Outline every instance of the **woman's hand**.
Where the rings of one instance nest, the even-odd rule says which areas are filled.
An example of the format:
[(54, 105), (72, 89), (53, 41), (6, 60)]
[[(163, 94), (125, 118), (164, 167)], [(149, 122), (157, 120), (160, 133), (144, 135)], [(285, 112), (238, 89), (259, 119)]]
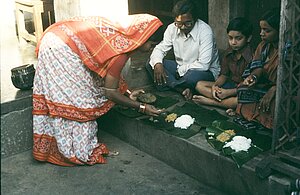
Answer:
[(155, 63), (154, 70), (154, 82), (158, 84), (156, 85), (162, 85), (166, 84), (167, 80), (167, 76), (166, 74), (162, 63), (157, 63), (156, 65)]
[(275, 96), (276, 90), (276, 86), (272, 86), (268, 91), (263, 97), (260, 101), (259, 105), (259, 109), (263, 111), (264, 112), (268, 112), (270, 108), (270, 104), (272, 100)]
[(250, 75), (243, 81), (243, 85), (250, 87), (256, 84), (257, 80), (257, 77), (254, 75)]
[(139, 90), (133, 90), (129, 96), (130, 99), (136, 101), (138, 96), (141, 94), (145, 93), (146, 92), (142, 89), (137, 89)]
[(158, 109), (154, 106), (153, 105), (145, 104), (145, 109), (144, 113), (151, 116), (158, 116), (160, 113), (164, 111), (164, 109)]

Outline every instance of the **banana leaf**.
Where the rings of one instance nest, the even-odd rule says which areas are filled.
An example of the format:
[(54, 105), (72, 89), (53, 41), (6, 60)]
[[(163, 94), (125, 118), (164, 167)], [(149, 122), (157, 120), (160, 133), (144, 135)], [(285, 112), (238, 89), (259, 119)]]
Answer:
[(112, 109), (125, 116), (131, 118), (136, 118), (143, 115), (143, 114), (138, 112), (137, 110), (130, 108), (124, 107), (119, 105), (115, 105)]
[(196, 134), (200, 131), (201, 127), (196, 123), (192, 124), (191, 126), (186, 129), (183, 129), (174, 127), (174, 122), (166, 122), (165, 120), (165, 116), (161, 116), (157, 117), (152, 117), (148, 119), (142, 119), (143, 122), (147, 124), (153, 126), (158, 129), (163, 131), (171, 135), (172, 135), (186, 139), (187, 139)]
[(225, 156), (229, 156), (230, 157), (234, 160), (238, 167), (239, 169), (244, 164), (259, 154), (263, 151), (262, 149), (252, 144), (251, 143), (251, 147), (247, 150), (249, 151), (240, 151), (236, 152), (229, 147), (223, 148), (222, 151)]
[(157, 100), (152, 104), (157, 108), (167, 108), (177, 103), (178, 101), (178, 100), (171, 97), (165, 97), (157, 95), (156, 96)]
[[(229, 147), (223, 148), (226, 142), (217, 141), (216, 137), (220, 134), (226, 130), (231, 129), (235, 131), (237, 136), (238, 135), (244, 136), (245, 132), (244, 128), (237, 124), (229, 121), (220, 120), (216, 120), (210, 126), (206, 128), (206, 137), (207, 141), (212, 147), (221, 152), (222, 155), (232, 158), (235, 162), (239, 168), (245, 163), (252, 159), (252, 158), (256, 156), (264, 150), (253, 143), (256, 143), (252, 141), (253, 134), (251, 138), (252, 142), (251, 146), (248, 150), (246, 153), (246, 151), (242, 151), (236, 152)], [(228, 142), (235, 136), (231, 136), (231, 137), (227, 142)]]
[(202, 127), (207, 127), (211, 125), (213, 121), (218, 120), (226, 120), (229, 118), (221, 114), (215, 110), (210, 110), (203, 107), (194, 103), (188, 102), (187, 102), (182, 106), (176, 106), (173, 111), (174, 112), (180, 115), (184, 114), (188, 114), (195, 118), (196, 122)]

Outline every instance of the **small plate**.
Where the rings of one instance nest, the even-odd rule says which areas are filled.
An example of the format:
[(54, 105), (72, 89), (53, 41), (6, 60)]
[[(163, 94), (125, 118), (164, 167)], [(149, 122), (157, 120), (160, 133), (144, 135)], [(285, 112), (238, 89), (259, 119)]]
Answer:
[(148, 103), (149, 104), (154, 103), (157, 99), (155, 95), (151, 93), (144, 93), (140, 95), (139, 95), (137, 99), (142, 102), (144, 103)]

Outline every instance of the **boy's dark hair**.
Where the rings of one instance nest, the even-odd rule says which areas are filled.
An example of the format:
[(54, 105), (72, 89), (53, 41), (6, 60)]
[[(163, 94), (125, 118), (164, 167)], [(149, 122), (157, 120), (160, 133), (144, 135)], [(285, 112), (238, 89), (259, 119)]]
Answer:
[(191, 0), (180, 0), (182, 1), (178, 1), (173, 8), (172, 12), (174, 17), (178, 17), (177, 16), (189, 13), (191, 14), (194, 20), (198, 19), (198, 16), (196, 4)]
[(246, 18), (242, 17), (238, 17), (233, 19), (229, 22), (227, 29), (227, 33), (229, 33), (229, 31), (238, 31), (242, 33), (242, 34), (248, 38), (249, 37), (252, 35), (253, 27), (251, 23)]
[(274, 8), (268, 11), (262, 16), (260, 20), (264, 20), (265, 21), (273, 28), (279, 32), (280, 22), (280, 9), (278, 8)]

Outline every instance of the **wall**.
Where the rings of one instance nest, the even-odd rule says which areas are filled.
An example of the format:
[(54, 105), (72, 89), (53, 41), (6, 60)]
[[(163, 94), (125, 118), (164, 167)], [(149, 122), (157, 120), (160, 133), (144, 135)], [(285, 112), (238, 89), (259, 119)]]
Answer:
[(113, 17), (117, 17), (128, 14), (128, 4), (127, 0), (115, 0), (111, 1), (101, 0), (63, 0), (65, 1), (58, 0), (54, 0), (55, 18), (56, 21), (58, 21), (72, 17), (77, 16), (94, 16), (92, 15), (100, 16)]
[(211, 26), (214, 32), (216, 38), (217, 46), (220, 49), (226, 49), (228, 44), (227, 43), (227, 35), (225, 26), (227, 26), (229, 19), (229, 0), (221, 0), (223, 1), (215, 0), (209, 0), (208, 5), (208, 22), (210, 26)]

